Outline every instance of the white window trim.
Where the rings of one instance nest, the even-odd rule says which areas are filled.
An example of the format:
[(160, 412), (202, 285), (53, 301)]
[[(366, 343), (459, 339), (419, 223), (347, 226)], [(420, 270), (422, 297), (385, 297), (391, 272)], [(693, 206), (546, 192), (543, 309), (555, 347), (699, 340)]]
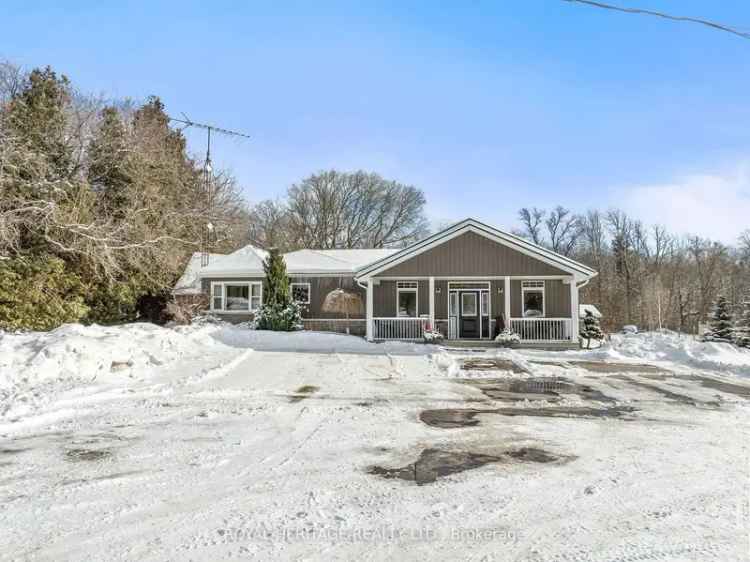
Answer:
[(539, 282), (543, 284), (540, 286), (525, 286), (526, 282), (522, 281), (521, 286), (521, 317), (526, 318), (524, 309), (525, 297), (525, 292), (542, 292), (542, 316), (538, 317), (531, 317), (534, 318), (542, 318), (546, 317), (546, 283), (542, 280), (530, 280), (528, 284)]
[[(253, 299), (252, 286), (257, 284), (260, 288), (259, 293), (260, 304), (262, 305), (263, 299), (263, 283), (259, 281), (257, 282), (242, 282), (224, 281), (218, 282), (212, 281), (210, 285), (210, 304), (209, 311), (216, 312), (223, 314), (245, 314), (257, 312), (258, 308), (252, 308)], [(226, 304), (226, 286), (248, 286), (248, 310), (225, 310)], [(214, 286), (222, 286), (221, 303), (221, 308), (214, 308)]]
[(307, 301), (299, 301), (300, 303), (309, 305), (311, 301), (311, 283), (307, 282), (291, 282), (290, 285), (290, 294), (293, 299), (294, 292), (294, 286), (307, 286)]
[[(466, 316), (468, 318), (475, 318), (481, 316), (479, 308), (480, 304), (478, 301), (477, 292), (467, 292), (459, 293), (460, 297), (460, 303), (461, 315), (462, 317)], [(474, 301), (474, 305), (475, 311), (473, 315), (466, 315), (464, 311), (464, 297), (468, 296), (473, 297)]]
[(410, 284), (415, 286), (407, 286), (401, 287), (399, 281), (396, 284), (396, 317), (405, 318), (410, 318), (410, 316), (400, 314), (400, 309), (399, 305), (400, 299), (400, 293), (404, 292), (411, 293), (415, 293), (415, 314), (414, 318), (419, 318), (419, 304), (418, 283), (410, 282), (406, 282)]

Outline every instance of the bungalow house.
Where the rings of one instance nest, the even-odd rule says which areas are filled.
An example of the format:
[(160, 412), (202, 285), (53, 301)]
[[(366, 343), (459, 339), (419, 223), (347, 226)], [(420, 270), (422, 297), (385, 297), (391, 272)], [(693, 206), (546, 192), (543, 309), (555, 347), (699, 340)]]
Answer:
[[(421, 340), (427, 326), (440, 331), (449, 340), (489, 340), (502, 329), (509, 328), (528, 345), (578, 345), (579, 289), (598, 273), (589, 267), (511, 234), (499, 230), (472, 219), (466, 219), (404, 249), (300, 250), (284, 255), (294, 297), (305, 305), (304, 322), (306, 329), (343, 331), (347, 328), (371, 340)], [(250, 320), (262, 301), (264, 251), (247, 246), (231, 254), (213, 257), (205, 267), (201, 267), (197, 253), (175, 289), (177, 298), (202, 296), (213, 314), (229, 319)], [(338, 287), (359, 294), (364, 304), (362, 314), (347, 319), (323, 310), (323, 302), (327, 294)]]

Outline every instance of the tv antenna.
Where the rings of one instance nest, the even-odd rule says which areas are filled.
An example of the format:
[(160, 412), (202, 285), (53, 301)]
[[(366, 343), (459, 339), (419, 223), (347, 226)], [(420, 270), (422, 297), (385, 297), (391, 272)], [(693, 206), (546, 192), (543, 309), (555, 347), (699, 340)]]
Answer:
[(212, 132), (223, 135), (241, 138), (251, 138), (249, 135), (239, 132), (223, 128), (208, 124), (195, 122), (182, 113), (182, 119), (169, 117), (170, 121), (183, 124), (182, 130), (192, 127), (203, 129), (207, 131), (207, 145), (206, 156), (203, 168), (203, 185), (206, 198), (206, 204), (208, 219), (201, 237), (201, 267), (208, 266), (210, 259), (210, 251), (216, 237), (215, 230), (215, 226), (211, 220), (213, 209), (215, 190), (212, 182), (211, 143)]

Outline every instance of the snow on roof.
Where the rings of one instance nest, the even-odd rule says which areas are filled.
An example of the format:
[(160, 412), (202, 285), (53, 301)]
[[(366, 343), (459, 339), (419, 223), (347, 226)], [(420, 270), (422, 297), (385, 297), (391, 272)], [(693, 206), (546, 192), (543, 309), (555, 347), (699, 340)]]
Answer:
[[(173, 294), (181, 294), (185, 295), (201, 293), (201, 286), (199, 277), (199, 273), (201, 269), (201, 262), (202, 252), (195, 252), (192, 255), (182, 275), (177, 282), (173, 290)], [(209, 254), (209, 264), (217, 259), (225, 256), (221, 254)]]
[(394, 253), (398, 249), (344, 249), (318, 250), (305, 249), (284, 254), (288, 272), (292, 274), (299, 273), (344, 272), (353, 272), (364, 266)]
[(208, 266), (200, 269), (199, 274), (201, 277), (223, 275), (248, 275), (263, 274), (263, 262), (266, 258), (268, 254), (266, 251), (255, 247), (251, 245), (247, 245), (232, 253), (225, 255), (220, 255), (210, 260)]
[(579, 304), (579, 316), (583, 319), (586, 315), (586, 311), (590, 311), (592, 315), (596, 318), (601, 318), (602, 314), (595, 305), (589, 304)]

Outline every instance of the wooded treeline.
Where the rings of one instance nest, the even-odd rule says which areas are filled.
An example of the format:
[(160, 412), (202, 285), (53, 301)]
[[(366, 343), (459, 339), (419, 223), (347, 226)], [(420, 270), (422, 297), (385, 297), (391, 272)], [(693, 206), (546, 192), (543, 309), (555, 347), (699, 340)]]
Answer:
[(661, 327), (698, 334), (699, 324), (705, 324), (719, 295), (724, 295), (738, 314), (750, 291), (750, 229), (741, 234), (736, 245), (728, 245), (696, 236), (678, 236), (657, 225), (647, 225), (620, 210), (612, 209), (605, 212), (593, 210), (583, 214), (577, 214), (560, 206), (551, 209), (524, 208), (519, 213), (520, 227), (516, 233), (557, 252), (583, 262), (600, 272), (582, 291), (581, 302), (598, 305), (604, 316), (602, 324), (609, 331), (618, 330), (625, 324), (636, 324), (642, 329), (655, 329)]
[(140, 317), (157, 320), (190, 254), (198, 250), (202, 231), (209, 221), (215, 226), (218, 251), (233, 249), (247, 230), (247, 210), (232, 177), (224, 172), (214, 175), (215, 200), (211, 211), (207, 208), (201, 168), (188, 154), (184, 135), (170, 127), (161, 101), (154, 97), (139, 105), (126, 102), (111, 103), (76, 92), (68, 79), (48, 68), (24, 72), (7, 62), (0, 64), (0, 328), (46, 329), (71, 321), (112, 323)]
[(265, 200), (251, 208), (251, 221), (250, 240), (261, 248), (276, 247), (286, 252), (304, 248), (321, 249), (403, 247), (428, 235), (428, 222), (424, 214), (425, 196), (419, 188), (384, 179), (376, 174), (362, 171), (347, 173), (331, 170), (314, 174), (288, 189), (285, 200)]

